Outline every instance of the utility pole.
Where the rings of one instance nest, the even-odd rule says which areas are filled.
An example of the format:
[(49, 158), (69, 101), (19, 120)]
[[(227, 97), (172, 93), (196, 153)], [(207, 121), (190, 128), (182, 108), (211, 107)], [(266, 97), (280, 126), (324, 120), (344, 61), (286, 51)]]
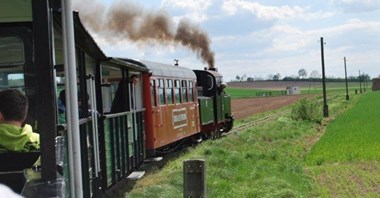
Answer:
[(366, 92), (366, 83), (365, 74), (363, 71), (362, 75), (363, 85), (364, 92)]
[(328, 117), (329, 116), (328, 109), (326, 93), (326, 83), (325, 72), (324, 55), (324, 46), (323, 37), (320, 38), (321, 48), (321, 54), (322, 70), (322, 74), (323, 90), (323, 98), (324, 102), (323, 111), (323, 115), (324, 117)]
[(359, 71), (359, 81), (360, 89), (360, 93), (362, 93), (362, 87), (361, 80), (362, 82), (360, 70)]
[(347, 76), (346, 61), (346, 57), (344, 57), (344, 61), (345, 75), (346, 89), (346, 100), (348, 101), (349, 100), (348, 85)]

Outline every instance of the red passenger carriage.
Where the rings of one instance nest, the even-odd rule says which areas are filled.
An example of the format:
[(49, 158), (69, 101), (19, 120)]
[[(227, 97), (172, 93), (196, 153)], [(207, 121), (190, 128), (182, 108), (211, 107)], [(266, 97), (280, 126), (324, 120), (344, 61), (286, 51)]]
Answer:
[(171, 144), (185, 138), (200, 133), (199, 112), (196, 88), (196, 77), (193, 71), (189, 69), (181, 67), (164, 64), (149, 62), (145, 61), (141, 61), (141, 64), (148, 68), (150, 72), (144, 74), (143, 78), (144, 104), (146, 111), (145, 115), (146, 137), (146, 149), (148, 156), (153, 155), (157, 149), (162, 149)]

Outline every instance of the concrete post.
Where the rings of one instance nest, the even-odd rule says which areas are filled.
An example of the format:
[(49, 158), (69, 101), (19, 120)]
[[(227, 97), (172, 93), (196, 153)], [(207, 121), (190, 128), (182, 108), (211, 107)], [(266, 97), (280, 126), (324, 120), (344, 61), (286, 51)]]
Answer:
[(202, 198), (206, 197), (206, 187), (205, 160), (187, 160), (183, 162), (184, 182), (184, 198), (192, 198), (196, 197), (198, 198)]

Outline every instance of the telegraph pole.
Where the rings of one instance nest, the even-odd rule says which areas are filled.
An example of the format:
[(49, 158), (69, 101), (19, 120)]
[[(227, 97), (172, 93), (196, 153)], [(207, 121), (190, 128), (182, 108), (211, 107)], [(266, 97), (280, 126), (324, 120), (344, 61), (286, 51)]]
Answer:
[(323, 90), (323, 98), (324, 102), (323, 109), (323, 115), (324, 117), (328, 117), (329, 116), (328, 109), (326, 93), (326, 83), (325, 72), (324, 55), (324, 46), (323, 37), (320, 38), (321, 48), (321, 54), (322, 70), (322, 74)]
[(365, 74), (363, 71), (362, 75), (363, 85), (364, 92), (366, 92), (366, 83)]
[(362, 93), (362, 87), (361, 80), (362, 82), (361, 78), (361, 74), (359, 69), (359, 81), (360, 89), (360, 93)]
[(348, 85), (347, 76), (346, 61), (346, 57), (344, 57), (344, 61), (345, 75), (346, 89), (346, 100), (348, 101), (349, 100)]

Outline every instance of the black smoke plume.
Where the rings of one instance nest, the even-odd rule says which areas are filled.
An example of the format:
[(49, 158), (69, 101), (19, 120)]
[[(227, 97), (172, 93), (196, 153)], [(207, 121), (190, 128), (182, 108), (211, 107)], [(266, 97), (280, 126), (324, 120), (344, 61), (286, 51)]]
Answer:
[(176, 26), (173, 21), (163, 10), (151, 11), (146, 11), (141, 7), (128, 1), (118, 1), (108, 7), (108, 8), (96, 1), (90, 0), (78, 0), (74, 2), (74, 8), (79, 10), (79, 14), (86, 26), (88, 26), (94, 31), (100, 33), (107, 33), (108, 41), (112, 42), (116, 39), (128, 39), (135, 42), (139, 42), (154, 41), (162, 44), (177, 43), (190, 49), (200, 57), (204, 63), (207, 63), (210, 68), (214, 68), (214, 52), (211, 51), (210, 46), (210, 40), (207, 34), (198, 27), (192, 24), (186, 19), (181, 20)]

